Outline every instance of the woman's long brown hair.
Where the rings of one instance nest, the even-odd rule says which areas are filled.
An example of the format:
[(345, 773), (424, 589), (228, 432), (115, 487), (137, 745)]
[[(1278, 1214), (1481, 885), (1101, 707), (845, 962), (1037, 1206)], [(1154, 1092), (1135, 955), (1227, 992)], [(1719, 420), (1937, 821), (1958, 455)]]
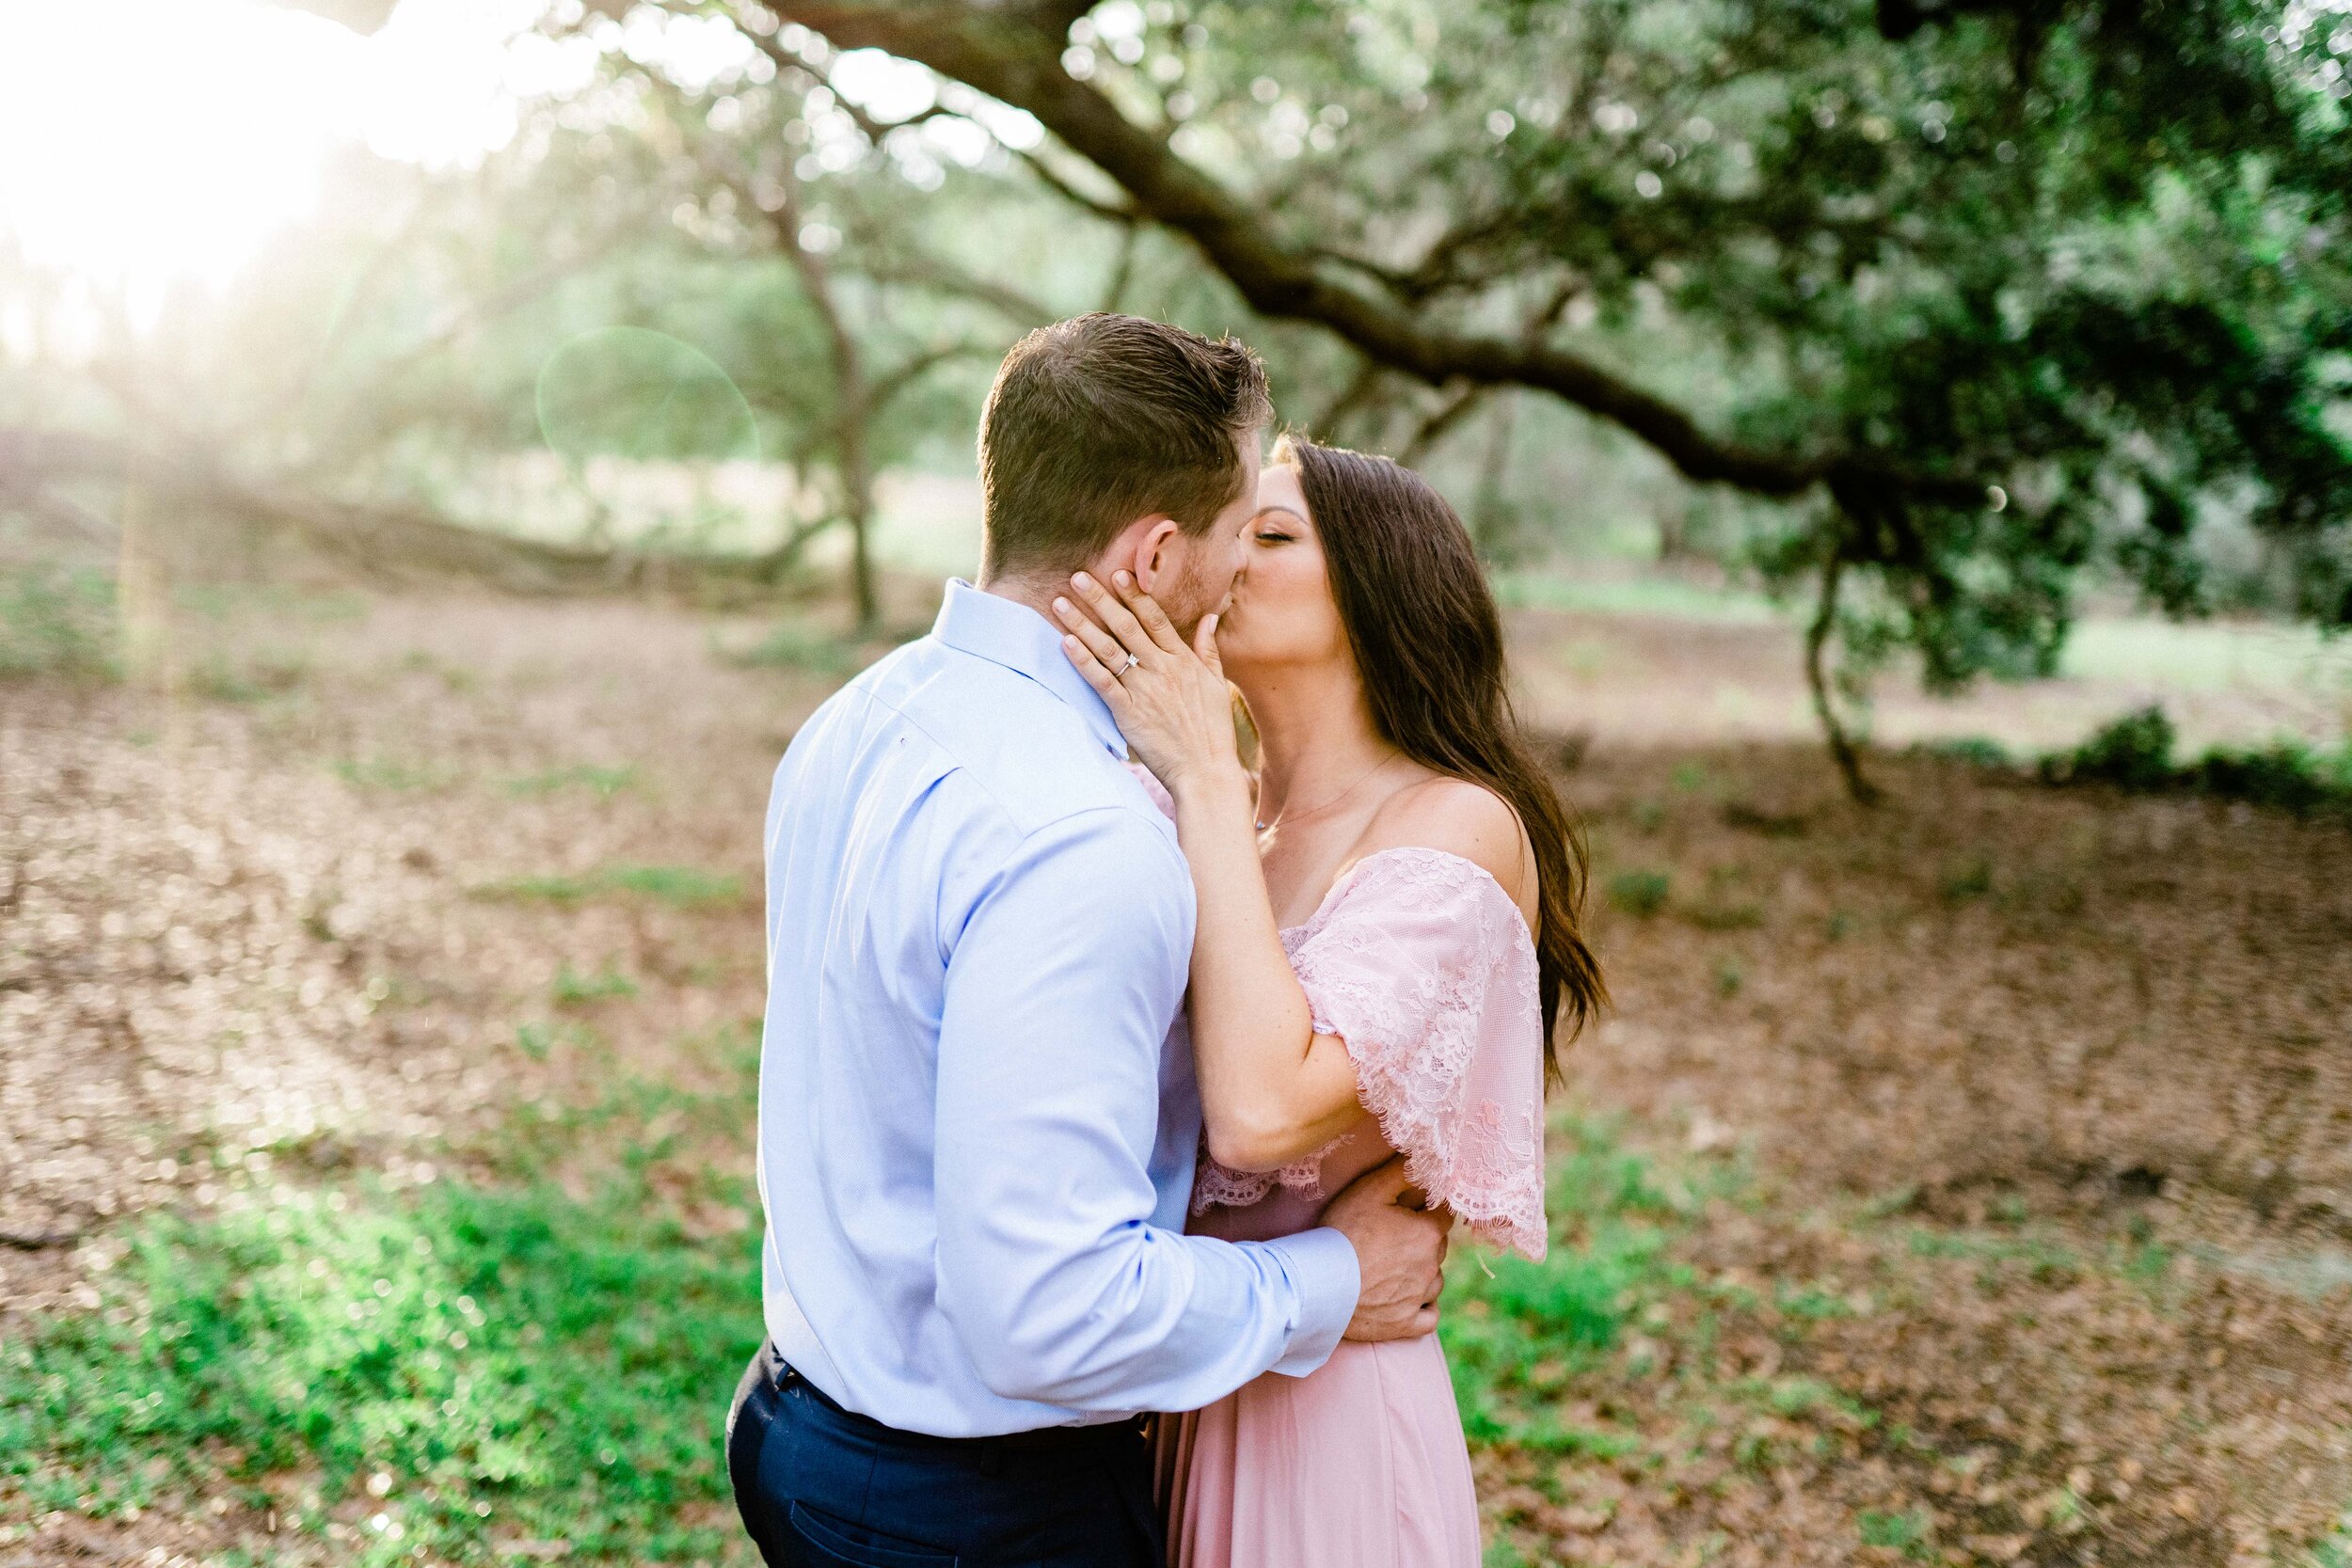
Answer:
[(1606, 983), (1579, 927), (1589, 866), (1581, 831), (1523, 741), (1509, 698), (1501, 619), (1466, 527), (1447, 501), (1419, 475), (1393, 461), (1284, 436), (1272, 457), (1295, 468), (1324, 552), (1331, 591), (1362, 680), (1374, 721), (1381, 737), (1426, 768), (1490, 788), (1515, 810), (1532, 843), (1539, 878), (1539, 917), (1534, 931), (1548, 1074), (1556, 1081), (1561, 1023), (1571, 1041), (1607, 1000)]

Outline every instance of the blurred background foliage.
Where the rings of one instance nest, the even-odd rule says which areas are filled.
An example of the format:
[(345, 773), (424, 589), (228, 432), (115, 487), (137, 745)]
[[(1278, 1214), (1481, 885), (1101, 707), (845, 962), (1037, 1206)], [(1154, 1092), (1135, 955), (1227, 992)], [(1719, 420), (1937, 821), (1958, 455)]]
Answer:
[(792, 727), (977, 561), (974, 423), (998, 356), (1037, 324), (1107, 308), (1239, 335), (1264, 354), (1286, 424), (1422, 467), (1464, 514), (1505, 604), (1523, 714), (1593, 837), (1592, 926), (1618, 1007), (1579, 1050), (1551, 1135), (1554, 1249), (1541, 1267), (1456, 1259), (1446, 1324), (1494, 1562), (2352, 1563), (2352, 378), (2345, 203), (2352, 0), (1377, 0), (1357, 5), (702, 0), (0, 0), (0, 1561), (745, 1561), (716, 1449), (724, 1394), (758, 1330), (749, 1118), (763, 966), (755, 823)]
[[(558, 87), (521, 96), (501, 145), (442, 168), (344, 150), (315, 214), (262, 249), (231, 284), (134, 300), (0, 250), (0, 508), (103, 539), (119, 526), (123, 477), (389, 571), (455, 568), (533, 588), (593, 586), (654, 572), (767, 585), (839, 573), (861, 626), (876, 625), (878, 485), (892, 471), (968, 473), (976, 409), (995, 356), (1030, 325), (1088, 309), (1126, 309), (1244, 336), (1267, 356), (1286, 422), (1431, 467), (1499, 564), (1626, 552), (1711, 562), (1805, 606), (1814, 703), (1857, 788), (1846, 721), (1878, 667), (1911, 658), (1933, 689), (2050, 673), (2087, 594), (2130, 596), (2176, 615), (2250, 610), (2339, 627), (2352, 621), (2352, 302), (2344, 224), (2352, 18), (2335, 0), (1816, 0), (1771, 5), (1659, 0), (1372, 5), (755, 3), (561, 0), (518, 13), (523, 42), (565, 61)], [(366, 29), (390, 7), (310, 8)]]

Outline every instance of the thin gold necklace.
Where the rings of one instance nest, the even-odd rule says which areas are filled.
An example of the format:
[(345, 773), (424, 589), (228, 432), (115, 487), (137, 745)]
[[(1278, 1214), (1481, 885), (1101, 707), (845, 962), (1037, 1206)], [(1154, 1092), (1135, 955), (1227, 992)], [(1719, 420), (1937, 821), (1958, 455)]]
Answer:
[(1298, 818), (1310, 819), (1340, 805), (1374, 776), (1401, 756), (1402, 752), (1391, 752), (1360, 774), (1339, 793), (1318, 806), (1303, 812), (1293, 812), (1288, 807), (1277, 814), (1273, 821), (1256, 820), (1255, 826), (1258, 832), (1265, 832), (1284, 821)]

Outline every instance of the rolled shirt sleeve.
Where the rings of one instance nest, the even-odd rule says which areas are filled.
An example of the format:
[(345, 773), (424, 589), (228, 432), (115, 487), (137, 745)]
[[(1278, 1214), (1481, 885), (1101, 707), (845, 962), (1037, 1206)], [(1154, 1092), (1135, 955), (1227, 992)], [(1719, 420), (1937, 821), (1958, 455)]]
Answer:
[(1161, 1048), (1184, 994), (1194, 918), (1189, 879), (1165, 829), (1132, 809), (1104, 808), (1075, 813), (1032, 832), (941, 932), (949, 953), (938, 1037), (934, 1173), (938, 1306), (991, 1392), (1086, 1413), (1202, 1407), (1268, 1370), (1303, 1376), (1328, 1358), (1353, 1312), (1359, 1283), (1353, 1246), (1326, 1229), (1266, 1243), (1232, 1243), (1159, 1228), (1147, 1166), (1155, 1135)]

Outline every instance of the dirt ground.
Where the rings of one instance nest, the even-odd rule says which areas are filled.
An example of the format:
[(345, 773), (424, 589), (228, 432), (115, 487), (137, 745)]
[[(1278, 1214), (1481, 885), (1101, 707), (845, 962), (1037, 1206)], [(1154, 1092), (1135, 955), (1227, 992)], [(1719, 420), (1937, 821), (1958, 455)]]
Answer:
[[(1529, 610), (1514, 617), (1533, 714), (1581, 753), (1562, 778), (1595, 841), (1593, 924), (1618, 1006), (1570, 1056), (1568, 1103), (1659, 1160), (1736, 1164), (1746, 1196), (1706, 1205), (1674, 1244), (1698, 1280), (1794, 1282), (1852, 1307), (1701, 1344), (1661, 1320), (1651, 1335), (1724, 1381), (1812, 1378), (1873, 1417), (1760, 1465), (1729, 1428), (1659, 1437), (1636, 1463), (1481, 1454), (1489, 1522), (1544, 1561), (1793, 1564), (1898, 1561), (1928, 1548), (1867, 1543), (1866, 1514), (1918, 1513), (1942, 1561), (2171, 1565), (2311, 1563), (2352, 1500), (2352, 833), (2241, 807), (2033, 786), (1928, 757), (1878, 756), (1885, 805), (1851, 805), (1814, 744), (1738, 714), (1788, 711), (1796, 688), (1785, 632)], [(436, 1152), (522, 1100), (578, 1094), (572, 1057), (514, 1051), (517, 1021), (550, 1021), (549, 990), (625, 974), (637, 995), (598, 1021), (619, 1061), (660, 1072), (677, 1037), (759, 1010), (758, 829), (769, 772), (796, 722), (838, 676), (817, 667), (740, 662), (768, 625), (637, 602), (552, 603), (344, 594), (246, 595), (175, 623), (175, 692), (42, 679), (0, 687), (0, 1338), (24, 1313), (86, 1307), (125, 1214), (214, 1202), (217, 1153), (268, 1148), (423, 1181)], [(171, 1522), (39, 1521), (18, 1561), (207, 1553), (230, 1544), (230, 1526), (196, 1507)], [(516, 882), (620, 865), (690, 867), (740, 879), (745, 896), (673, 903), (508, 896)], [(2055, 723), (2047, 691), (1973, 710), (1949, 725), (2034, 742)], [(2058, 712), (2105, 717), (2133, 692), (2069, 688)], [(1653, 909), (1606, 892), (1639, 873), (1665, 879)], [(2259, 724), (2209, 694), (2211, 728)], [(1646, 1405), (1626, 1418), (1664, 1433), (1671, 1418)]]
[[(2302, 1561), (2299, 1546), (2331, 1528), (2352, 1489), (2352, 846), (2343, 832), (2230, 808), (1996, 784), (1954, 763), (1880, 764), (1891, 801), (1870, 812), (1844, 801), (1809, 752), (1748, 747), (1681, 757), (1599, 754), (1568, 781), (1592, 820), (1602, 883), (1632, 867), (1666, 873), (1672, 892), (1647, 919), (1605, 908), (1596, 925), (1620, 1010), (1578, 1049), (1569, 1075), (1578, 1100), (1629, 1116), (1653, 1146), (1742, 1149), (1761, 1183), (1752, 1210), (1710, 1214), (1690, 1257), (1731, 1280), (1801, 1282), (1868, 1304), (1749, 1347), (1766, 1377), (1807, 1373), (1848, 1392), (1918, 1442), (1874, 1441), (1764, 1481), (1702, 1457), (1646, 1527), (1614, 1516), (1639, 1561), (1680, 1560), (1656, 1548), (1723, 1539), (1731, 1562), (1848, 1561), (1851, 1513), (1925, 1506), (1985, 1560), (2167, 1564)], [(2084, 1511), (2073, 1534), (2049, 1528), (2059, 1503)]]

